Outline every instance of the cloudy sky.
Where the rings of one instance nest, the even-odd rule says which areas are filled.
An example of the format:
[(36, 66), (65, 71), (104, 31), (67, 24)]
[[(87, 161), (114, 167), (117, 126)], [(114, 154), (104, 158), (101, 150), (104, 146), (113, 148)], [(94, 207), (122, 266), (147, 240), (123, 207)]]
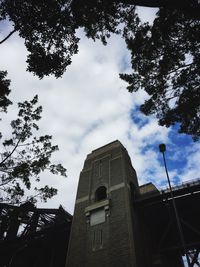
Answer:
[[(38, 203), (43, 207), (58, 207), (60, 203), (72, 214), (75, 199), (79, 174), (83, 166), (84, 161), (88, 153), (97, 148), (117, 139), (121, 141), (128, 151), (138, 175), (139, 183), (153, 182), (159, 187), (166, 186), (166, 178), (161, 155), (158, 150), (158, 145), (164, 142), (167, 146), (167, 159), (171, 181), (175, 184), (194, 179), (199, 177), (200, 167), (200, 144), (192, 142), (190, 137), (177, 134), (176, 127), (172, 128), (159, 127), (154, 117), (147, 117), (141, 114), (138, 110), (139, 105), (148, 97), (144, 92), (140, 91), (131, 95), (126, 89), (126, 84), (119, 77), (119, 72), (130, 72), (130, 56), (125, 44), (118, 36), (112, 36), (107, 46), (103, 46), (100, 42), (94, 42), (85, 38), (81, 30), (78, 33), (81, 38), (79, 46), (79, 53), (73, 57), (73, 62), (62, 78), (47, 77), (41, 80), (26, 71), (26, 51), (22, 39), (15, 35), (1, 45), (0, 54), (0, 70), (7, 70), (11, 83), (12, 92), (10, 97), (14, 104), (9, 109), (1, 122), (1, 130), (7, 137), (9, 133), (8, 122), (16, 116), (16, 103), (28, 99), (32, 99), (35, 94), (39, 95), (39, 102), (43, 107), (43, 116), (40, 125), (39, 135), (48, 134), (53, 135), (53, 143), (59, 145), (60, 150), (53, 157), (54, 163), (62, 163), (67, 169), (67, 179), (45, 173), (41, 176), (43, 184), (47, 184), (57, 187), (59, 191), (58, 195), (46, 203)], [(152, 20), (155, 9), (140, 9), (143, 19)], [(4, 25), (0, 30), (0, 40), (10, 30)]]

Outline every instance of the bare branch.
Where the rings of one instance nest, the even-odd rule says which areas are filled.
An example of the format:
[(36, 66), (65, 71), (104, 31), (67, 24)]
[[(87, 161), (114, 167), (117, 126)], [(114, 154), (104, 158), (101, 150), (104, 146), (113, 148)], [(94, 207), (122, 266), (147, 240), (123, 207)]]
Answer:
[(4, 39), (0, 41), (0, 44), (4, 43), (9, 37), (17, 31), (15, 28), (14, 30), (9, 33)]

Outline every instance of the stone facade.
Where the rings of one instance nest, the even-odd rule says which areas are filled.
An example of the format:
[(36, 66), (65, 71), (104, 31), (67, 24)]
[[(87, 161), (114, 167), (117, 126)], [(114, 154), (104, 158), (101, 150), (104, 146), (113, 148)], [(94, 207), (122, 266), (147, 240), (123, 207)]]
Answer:
[(118, 140), (95, 150), (88, 155), (81, 173), (80, 177), (72, 226), (66, 267), (128, 267), (145, 266), (145, 250), (142, 250), (143, 242), (142, 230), (140, 230), (142, 223), (138, 221), (137, 215), (134, 209), (133, 199), (139, 193), (139, 188), (136, 173), (131, 164), (130, 159), (126, 150)]

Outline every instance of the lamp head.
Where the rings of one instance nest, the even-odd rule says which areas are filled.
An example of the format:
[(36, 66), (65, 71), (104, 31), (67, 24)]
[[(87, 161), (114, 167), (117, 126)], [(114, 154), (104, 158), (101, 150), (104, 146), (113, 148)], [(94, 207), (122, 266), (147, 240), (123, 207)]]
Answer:
[(160, 144), (159, 147), (160, 152), (163, 153), (166, 151), (166, 145), (164, 144)]

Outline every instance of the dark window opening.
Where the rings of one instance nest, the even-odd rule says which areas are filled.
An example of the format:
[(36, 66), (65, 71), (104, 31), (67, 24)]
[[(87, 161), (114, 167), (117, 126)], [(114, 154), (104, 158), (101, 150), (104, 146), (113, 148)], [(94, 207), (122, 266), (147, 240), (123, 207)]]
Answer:
[(99, 201), (103, 200), (107, 198), (107, 190), (105, 186), (101, 186), (96, 190), (95, 195), (95, 201)]

